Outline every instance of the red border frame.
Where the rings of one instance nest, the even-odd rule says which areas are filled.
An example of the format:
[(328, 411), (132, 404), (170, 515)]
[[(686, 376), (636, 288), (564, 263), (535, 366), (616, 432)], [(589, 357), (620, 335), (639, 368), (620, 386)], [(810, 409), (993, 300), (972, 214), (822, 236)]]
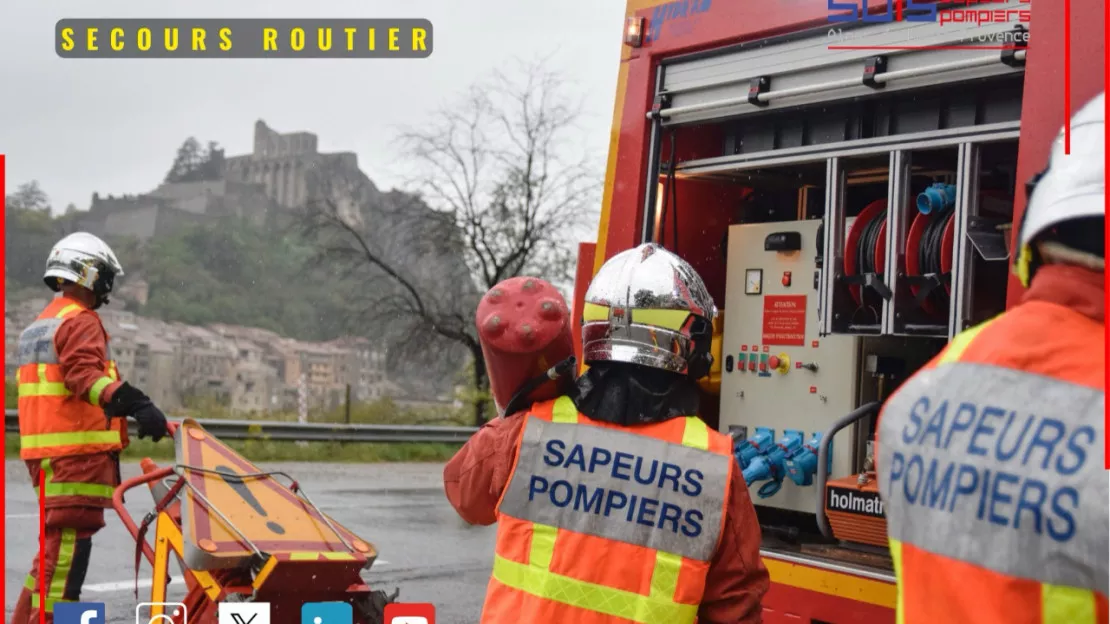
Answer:
[[(1110, 470), (1110, 406), (1106, 412), (1104, 426), (1104, 435), (1105, 449), (1104, 456), (1105, 468)], [(1110, 82), (1110, 47), (1104, 46), (1104, 66), (1103, 87), (1104, 91)], [(1110, 276), (1104, 275), (1104, 306), (1110, 309)], [(1110, 3), (1104, 2), (1104, 33), (1110, 32)], [(1104, 146), (1107, 160), (1110, 160), (1110, 127), (1104, 126), (1105, 137)], [(1110, 338), (1108, 338), (1105, 347), (1105, 360), (1110, 362)], [(1106, 238), (1110, 239), (1110, 221), (1104, 224)], [(1104, 116), (1110, 116), (1110, 100), (1106, 100)], [(1110, 385), (1110, 368), (1105, 371), (1106, 385)], [(1107, 212), (1110, 212), (1110, 196), (1107, 200)]]
[[(7, 522), (6, 487), (6, 462), (0, 462), (0, 492), (1, 496), (0, 509), (4, 516), (4, 522), (0, 523), (0, 555), (6, 555), (6, 526)], [(0, 197), (5, 198), (1, 206), (5, 207), (1, 211), (6, 213), (6, 156), (0, 152)], [(0, 222), (0, 252), (4, 252), (6, 237), (4, 233), (6, 220)], [(6, 586), (6, 569), (0, 569), (0, 585)], [(0, 315), (3, 315), (5, 307), (5, 298), (0, 300)], [(40, 541), (46, 532), (41, 526), (42, 518), (40, 513)], [(4, 362), (4, 354), (0, 352), (0, 363)], [(4, 284), (4, 277), (0, 274), (0, 284)], [(5, 598), (5, 607), (7, 606)], [(6, 255), (2, 256), (6, 259)]]

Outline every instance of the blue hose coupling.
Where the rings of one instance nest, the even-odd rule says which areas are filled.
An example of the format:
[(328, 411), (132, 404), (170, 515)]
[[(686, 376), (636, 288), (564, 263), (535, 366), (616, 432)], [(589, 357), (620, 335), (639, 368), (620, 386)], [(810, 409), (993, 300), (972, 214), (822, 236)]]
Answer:
[(747, 485), (750, 486), (754, 483), (766, 480), (771, 479), (773, 475), (771, 466), (765, 456), (760, 455), (753, 458), (749, 463), (747, 467), (742, 470), (743, 476)]
[(773, 434), (766, 431), (761, 431), (756, 433), (753, 437), (740, 443), (737, 448), (735, 454), (742, 470), (747, 469), (754, 459), (762, 455), (769, 447), (773, 446)]
[(818, 462), (818, 451), (822, 433), (815, 433), (808, 443), (802, 446), (786, 461), (787, 476), (798, 486), (807, 486), (812, 485), (814, 476), (817, 472)]
[(928, 215), (933, 212), (942, 212), (954, 206), (956, 195), (956, 190), (954, 185), (942, 183), (934, 183), (917, 196), (916, 204), (920, 213)]
[(764, 485), (760, 487), (757, 493), (760, 498), (769, 498), (779, 491), (785, 475), (786, 452), (782, 445), (772, 445), (765, 454), (753, 459), (747, 470), (742, 471), (747, 484), (751, 486), (754, 482), (767, 481)]

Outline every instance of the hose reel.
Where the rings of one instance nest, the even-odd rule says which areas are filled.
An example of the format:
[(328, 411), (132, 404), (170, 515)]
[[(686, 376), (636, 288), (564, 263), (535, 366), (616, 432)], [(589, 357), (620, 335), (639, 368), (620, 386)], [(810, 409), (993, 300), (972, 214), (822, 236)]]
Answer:
[(955, 188), (951, 185), (936, 183), (919, 194), (917, 202), (918, 212), (909, 229), (906, 242), (906, 278), (916, 302), (925, 312), (933, 316), (946, 316), (950, 300), (953, 243), (954, 239), (954, 218)]
[(847, 284), (852, 298), (858, 306), (856, 314), (869, 309), (875, 323), (880, 322), (882, 301), (891, 299), (892, 294), (882, 278), (885, 267), (887, 199), (879, 199), (866, 206), (852, 224), (845, 238), (844, 267), (842, 281)]

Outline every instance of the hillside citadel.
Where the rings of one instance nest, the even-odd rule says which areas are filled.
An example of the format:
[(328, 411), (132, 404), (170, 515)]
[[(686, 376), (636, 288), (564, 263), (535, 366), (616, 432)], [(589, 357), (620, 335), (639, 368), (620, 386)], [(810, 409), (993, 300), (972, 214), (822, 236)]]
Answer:
[[(382, 347), (362, 338), (341, 338), (325, 342), (299, 341), (262, 329), (221, 324), (199, 327), (147, 318), (110, 306), (101, 312), (121, 374), (143, 388), (162, 408), (175, 410), (200, 397), (213, 398), (238, 413), (297, 410), (302, 390), (311, 409), (331, 409), (343, 403), (349, 385), (353, 403), (389, 397), (401, 404), (427, 405), (432, 397), (418, 384), (396, 384), (387, 379), (386, 359)], [(233, 215), (261, 224), (274, 215), (290, 214), (327, 191), (346, 219), (362, 222), (354, 192), (378, 193), (370, 180), (358, 167), (357, 156), (352, 152), (319, 153), (317, 135), (308, 132), (278, 133), (259, 120), (255, 123), (253, 152), (246, 155), (225, 157), (222, 150), (212, 150), (203, 166), (183, 181), (165, 182), (149, 193), (116, 197), (93, 194), (90, 210), (79, 215), (74, 227), (100, 236), (133, 237), (144, 243), (172, 232), (183, 225)], [(5, 379), (14, 379), (19, 335), (48, 302), (44, 294), (5, 305)], [(117, 290), (119, 297), (145, 306), (149, 287), (140, 275), (130, 273)], [(412, 206), (413, 210), (429, 210), (424, 206)], [(442, 404), (441, 396), (430, 403)]]
[[(231, 215), (261, 222), (273, 211), (286, 212), (303, 207), (321, 192), (320, 173), (334, 179), (348, 178), (364, 184), (372, 184), (358, 168), (357, 155), (351, 152), (319, 153), (317, 135), (308, 132), (278, 133), (259, 120), (255, 124), (252, 154), (225, 157), (222, 150), (214, 151), (205, 171), (198, 172), (197, 179), (164, 183), (146, 194), (103, 197), (94, 192), (89, 210), (76, 221), (76, 228), (98, 235), (129, 236), (144, 242), (154, 237), (171, 232), (185, 224)], [(358, 213), (348, 197), (334, 198), (350, 218), (358, 219)]]

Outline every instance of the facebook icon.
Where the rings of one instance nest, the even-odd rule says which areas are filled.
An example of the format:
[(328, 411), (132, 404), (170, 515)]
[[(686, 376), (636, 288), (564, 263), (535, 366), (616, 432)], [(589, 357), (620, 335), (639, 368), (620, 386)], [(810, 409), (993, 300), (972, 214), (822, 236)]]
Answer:
[(55, 604), (54, 611), (54, 624), (106, 624), (105, 603), (67, 602), (60, 602)]

